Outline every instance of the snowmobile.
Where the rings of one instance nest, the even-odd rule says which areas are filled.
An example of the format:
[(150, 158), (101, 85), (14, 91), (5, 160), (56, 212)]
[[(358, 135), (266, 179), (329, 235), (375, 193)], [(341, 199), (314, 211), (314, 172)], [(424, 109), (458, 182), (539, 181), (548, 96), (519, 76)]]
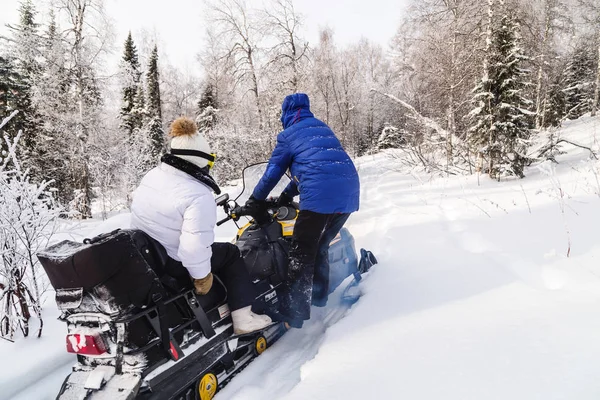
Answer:
[[(217, 277), (209, 293), (203, 296), (196, 295), (186, 269), (165, 268), (168, 257), (163, 247), (141, 231), (122, 229), (100, 235), (82, 242), (62, 241), (37, 254), (56, 292), (56, 302), (61, 312), (59, 319), (67, 323), (66, 350), (78, 357), (71, 373), (64, 382), (56, 399), (191, 399), (208, 400), (251, 361), (287, 331), (282, 322), (275, 322), (261, 331), (243, 335), (234, 335), (227, 299), (227, 290)], [(298, 206), (278, 207), (275, 198), (267, 202), (270, 221), (259, 226), (252, 218), (238, 230), (234, 243), (239, 247), (258, 294), (254, 310), (268, 314), (278, 321), (278, 290), (286, 276), (287, 256)], [(371, 253), (361, 249), (361, 259), (357, 259), (353, 237), (343, 228), (330, 246), (330, 293), (348, 277), (353, 276), (342, 295), (350, 304), (359, 298), (353, 291), (361, 277), (377, 261)], [(252, 177), (261, 176), (266, 164), (256, 164), (243, 170), (243, 190), (235, 200), (230, 200), (228, 193), (215, 199), (226, 215), (217, 225), (232, 220), (236, 221), (247, 214), (242, 204), (245, 197), (249, 197)], [(285, 176), (275, 190), (282, 189), (290, 180)]]

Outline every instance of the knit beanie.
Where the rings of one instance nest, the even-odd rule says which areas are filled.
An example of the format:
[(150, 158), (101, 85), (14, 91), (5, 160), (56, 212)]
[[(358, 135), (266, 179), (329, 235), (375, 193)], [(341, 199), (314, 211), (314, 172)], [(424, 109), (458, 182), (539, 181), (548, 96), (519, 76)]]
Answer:
[[(171, 124), (169, 134), (171, 137), (170, 146), (172, 150), (193, 150), (202, 152), (208, 154), (212, 152), (210, 147), (203, 134), (199, 132), (196, 123), (192, 120), (186, 117), (179, 117)], [(175, 154), (176, 156), (192, 163), (201, 168), (208, 166), (208, 160), (199, 156), (189, 155), (183, 155)]]

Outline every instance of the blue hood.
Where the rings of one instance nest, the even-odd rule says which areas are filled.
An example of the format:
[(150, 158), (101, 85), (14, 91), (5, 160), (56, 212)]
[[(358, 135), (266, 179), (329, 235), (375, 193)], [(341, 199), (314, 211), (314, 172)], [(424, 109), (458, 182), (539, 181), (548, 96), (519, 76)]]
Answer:
[(310, 104), (309, 97), (303, 93), (296, 93), (288, 96), (284, 100), (282, 106), (281, 122), (284, 130), (297, 122), (308, 117), (314, 117), (310, 110)]
[(322, 214), (349, 213), (358, 210), (360, 198), (360, 184), (356, 168), (332, 130), (323, 122), (315, 118), (310, 111), (309, 99), (306, 94), (296, 93), (286, 97), (283, 103), (281, 120), (284, 130), (277, 135), (277, 142), (264, 175), (254, 189), (253, 195), (256, 200), (265, 200), (284, 174), (289, 170), (293, 178), (284, 192), (291, 196), (300, 195), (300, 209)]

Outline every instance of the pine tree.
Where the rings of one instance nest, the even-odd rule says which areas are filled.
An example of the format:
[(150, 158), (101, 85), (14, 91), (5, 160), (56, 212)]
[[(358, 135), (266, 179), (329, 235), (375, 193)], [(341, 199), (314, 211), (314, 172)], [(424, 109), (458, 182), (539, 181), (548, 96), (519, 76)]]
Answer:
[(125, 195), (126, 204), (130, 205), (131, 199), (130, 195), (146, 173), (156, 165), (157, 157), (154, 151), (151, 138), (149, 134), (152, 120), (149, 118), (145, 92), (141, 81), (134, 99), (134, 105), (130, 112), (130, 116), (137, 121), (142, 121), (142, 128), (136, 127), (120, 147), (119, 150), (125, 149), (122, 160), (120, 171), (117, 178), (121, 186), (121, 190)]
[(18, 93), (18, 83), (20, 78), (13, 65), (10, 59), (0, 56), (0, 120), (11, 114), (15, 109)]
[(566, 112), (566, 95), (563, 89), (565, 86), (564, 75), (561, 71), (551, 79), (548, 85), (545, 103), (543, 105), (544, 110), (543, 114), (544, 116), (542, 126), (542, 128), (555, 127), (559, 127), (564, 119)]
[(45, 179), (55, 181), (54, 185), (57, 190), (57, 200), (62, 204), (68, 203), (72, 198), (72, 185), (69, 172), (65, 164), (65, 142), (72, 126), (70, 122), (70, 116), (76, 112), (69, 93), (70, 80), (68, 67), (66, 62), (67, 54), (56, 21), (55, 14), (51, 11), (49, 18), (49, 24), (42, 41), (41, 56), (43, 60), (41, 71), (32, 90), (32, 100), (35, 108), (40, 118), (39, 133), (36, 137), (34, 160), (32, 164), (37, 171), (37, 174)]
[(214, 88), (212, 84), (208, 84), (205, 89), (198, 103), (198, 115), (196, 119), (197, 124), (200, 130), (205, 131), (209, 131), (213, 129), (217, 122), (218, 107), (214, 92)]
[(394, 148), (398, 148), (405, 141), (404, 137), (406, 133), (403, 129), (399, 129), (394, 126), (387, 126), (383, 128), (377, 144), (379, 150)]
[(17, 26), (8, 26), (13, 35), (11, 52), (17, 78), (13, 87), (14, 91), (14, 109), (19, 109), (19, 114), (12, 119), (10, 125), (5, 128), (9, 136), (15, 136), (19, 131), (23, 131), (23, 138), (24, 150), (26, 159), (35, 154), (34, 143), (37, 132), (38, 116), (32, 104), (32, 86), (39, 75), (41, 67), (38, 61), (38, 56), (41, 45), (37, 31), (39, 26), (35, 21), (36, 11), (32, 0), (26, 0), (21, 3), (19, 10), (19, 22)]
[[(0, 124), (6, 118), (10, 116), (16, 109), (17, 98), (19, 91), (19, 86), (20, 78), (11, 61), (7, 58), (0, 56)], [(8, 129), (12, 126), (9, 120), (5, 126), (7, 131), (2, 133), (10, 140), (12, 140), (15, 136), (14, 131), (9, 133)], [(0, 160), (2, 159), (3, 155), (7, 150), (4, 138), (0, 138)], [(18, 114), (12, 118), (12, 120), (16, 118)]]
[(136, 92), (133, 100), (132, 107), (129, 113), (130, 119), (137, 122), (133, 128), (132, 134), (141, 130), (148, 124), (148, 110), (146, 106), (146, 98), (143, 86), (140, 84), (137, 88), (137, 92)]
[(149, 121), (146, 129), (151, 140), (152, 145), (151, 150), (152, 155), (155, 160), (162, 154), (165, 143), (165, 135), (162, 126), (162, 107), (159, 82), (158, 59), (158, 52), (156, 44), (150, 57), (147, 75), (147, 94), (148, 98), (147, 111)]
[(526, 109), (531, 106), (531, 101), (524, 98), (523, 91), (526, 86), (525, 73), (519, 66), (526, 59), (519, 45), (518, 25), (513, 17), (506, 9), (502, 9), (503, 14), (497, 25), (491, 26), (491, 42), (488, 49), (486, 73), (474, 90), (476, 108), (469, 114), (472, 122), (470, 133), (470, 142), (487, 162), (486, 170), (492, 178), (497, 179), (506, 174), (524, 177), (523, 170), (528, 161), (526, 153), (530, 131), (532, 113)]
[(121, 127), (128, 135), (131, 138), (135, 129), (142, 127), (143, 119), (131, 112), (136, 108), (140, 108), (136, 104), (136, 98), (140, 89), (140, 80), (141, 76), (140, 67), (137, 50), (130, 31), (125, 42), (125, 48), (122, 60), (122, 69), (123, 85), (122, 92), (123, 96), (122, 105), (120, 113), (121, 121)]
[(573, 52), (570, 56), (565, 71), (565, 77), (563, 91), (565, 95), (566, 117), (570, 119), (574, 119), (578, 118), (584, 114), (591, 111), (594, 93), (594, 81), (595, 77), (594, 54), (584, 43), (580, 42), (575, 48)]

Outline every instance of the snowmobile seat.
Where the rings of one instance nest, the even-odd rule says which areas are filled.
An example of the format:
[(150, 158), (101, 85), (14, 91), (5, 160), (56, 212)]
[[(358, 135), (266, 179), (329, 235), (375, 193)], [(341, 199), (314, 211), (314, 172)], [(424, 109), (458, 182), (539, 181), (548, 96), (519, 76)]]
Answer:
[(172, 293), (178, 293), (184, 290), (190, 289), (189, 278), (185, 280), (187, 272), (181, 264), (175, 266), (163, 246), (144, 232), (140, 230), (132, 230), (130, 233), (138, 249), (144, 258), (157, 275), (164, 287)]
[[(170, 294), (174, 295), (192, 289), (193, 285), (187, 270), (181, 263), (170, 258), (162, 245), (141, 230), (134, 230), (130, 232), (137, 248), (157, 275), (163, 285)], [(209, 293), (203, 296), (197, 296), (198, 302), (206, 312), (225, 302), (227, 298), (227, 292), (225, 286), (217, 277)]]

